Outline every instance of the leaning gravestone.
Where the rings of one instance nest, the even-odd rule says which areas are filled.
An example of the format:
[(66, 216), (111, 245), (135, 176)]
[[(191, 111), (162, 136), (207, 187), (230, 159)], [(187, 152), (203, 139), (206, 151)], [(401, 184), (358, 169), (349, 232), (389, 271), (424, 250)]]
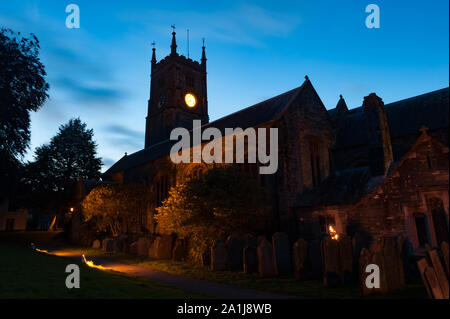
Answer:
[(293, 250), (293, 256), (294, 272), (296, 280), (301, 280), (304, 278), (304, 274), (307, 262), (308, 244), (304, 239), (299, 239), (294, 243)]
[(227, 250), (225, 245), (222, 241), (216, 240), (214, 243), (213, 247), (211, 249), (211, 270), (226, 270), (227, 268)]
[(253, 273), (258, 271), (257, 250), (255, 247), (247, 246), (243, 249), (243, 263), (244, 273), (247, 274)]
[(329, 237), (325, 237), (322, 241), (322, 253), (323, 275), (323, 281), (325, 286), (331, 287), (335, 287), (341, 284), (341, 278), (340, 276), (341, 272), (339, 254), (339, 244), (337, 240), (332, 239)]
[(92, 248), (97, 249), (99, 249), (101, 247), (101, 243), (100, 240), (96, 239), (96, 241), (95, 239), (92, 245)]
[(146, 257), (148, 256), (148, 252), (151, 242), (150, 238), (142, 237), (137, 240), (137, 255), (142, 257)]
[(156, 256), (157, 259), (171, 259), (172, 255), (172, 249), (173, 237), (170, 235), (166, 235), (164, 234), (159, 237), (158, 236), (159, 241), (157, 245)]
[(228, 269), (234, 271), (242, 270), (243, 266), (243, 255), (244, 243), (242, 239), (235, 235), (230, 235), (227, 239), (226, 243), (227, 251), (227, 255)]
[(266, 277), (272, 277), (276, 276), (276, 272), (272, 246), (266, 239), (262, 239), (257, 248), (258, 264), (258, 270), (259, 276), (263, 278)]
[(442, 253), (445, 266), (446, 274), (447, 274), (447, 278), (450, 278), (449, 269), (449, 244), (445, 241), (441, 243), (441, 251)]
[(291, 258), (290, 249), (289, 239), (287, 234), (280, 232), (276, 232), (272, 237), (273, 254), (275, 259), (275, 263), (276, 271), (278, 275), (284, 275), (291, 274), (292, 272)]

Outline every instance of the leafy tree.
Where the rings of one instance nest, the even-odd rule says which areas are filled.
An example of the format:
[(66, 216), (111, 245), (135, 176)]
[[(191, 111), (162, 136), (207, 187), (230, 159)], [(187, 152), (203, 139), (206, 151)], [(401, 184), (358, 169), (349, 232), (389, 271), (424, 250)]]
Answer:
[(92, 190), (85, 198), (82, 202), (83, 216), (87, 222), (93, 221), (98, 231), (109, 232), (115, 236), (122, 234), (128, 233), (137, 227), (143, 226), (147, 209), (152, 203), (153, 196), (150, 188), (140, 184), (111, 184), (100, 186)]
[(189, 179), (186, 183), (180, 184), (170, 189), (169, 196), (163, 203), (161, 207), (155, 209), (159, 212), (155, 217), (161, 230), (165, 232), (174, 232), (183, 237), (190, 238), (191, 247), (190, 254), (193, 259), (198, 259), (203, 251), (216, 239), (223, 239), (228, 235), (233, 233), (240, 234), (259, 231), (263, 229), (267, 214), (267, 209), (264, 190), (258, 181), (249, 174), (231, 166), (226, 166), (219, 168), (214, 168), (206, 172), (202, 176)]
[(45, 79), (46, 74), (45, 69), (39, 58), (39, 41), (32, 33), (30, 38), (21, 37), (20, 33), (16, 33), (9, 29), (1, 28), (0, 33), (0, 197), (11, 192), (11, 183), (16, 182), (17, 172), (20, 165), (19, 157), (24, 155), (28, 147), (30, 139), (30, 111), (36, 111), (41, 107), (48, 97), (47, 93), (49, 86)]
[(93, 140), (93, 129), (87, 129), (87, 125), (78, 118), (69, 120), (67, 124), (60, 126), (59, 131), (50, 141), (50, 143), (36, 148), (35, 153), (35, 160), (26, 166), (26, 182), (29, 186), (32, 194), (32, 206), (38, 208), (44, 209), (55, 208), (70, 200), (73, 195), (75, 185), (78, 180), (83, 179), (97, 179), (100, 177), (101, 159), (97, 157), (96, 149), (97, 145)]

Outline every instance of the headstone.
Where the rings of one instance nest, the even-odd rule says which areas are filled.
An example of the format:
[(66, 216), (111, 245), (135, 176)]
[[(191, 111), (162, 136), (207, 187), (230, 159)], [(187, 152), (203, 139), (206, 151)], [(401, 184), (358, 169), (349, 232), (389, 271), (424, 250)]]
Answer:
[(170, 235), (166, 235), (164, 234), (157, 238), (158, 242), (156, 246), (156, 258), (159, 259), (171, 259), (172, 255), (172, 249), (173, 237)]
[(399, 254), (397, 249), (395, 246), (394, 238), (390, 237), (386, 237), (384, 240), (383, 254), (384, 260), (386, 264), (386, 269), (381, 269), (386, 276), (386, 279), (389, 291), (393, 291), (403, 287), (403, 281), (401, 277), (403, 274), (403, 272)]
[(258, 271), (258, 263), (257, 250), (255, 247), (247, 246), (243, 249), (243, 263), (244, 273), (247, 274), (254, 273)]
[(234, 271), (242, 270), (243, 268), (243, 256), (244, 242), (242, 239), (235, 235), (230, 235), (227, 239), (226, 243), (227, 251), (227, 255), (228, 269)]
[(428, 295), (430, 299), (433, 299), (434, 298), (433, 293), (431, 289), (431, 287), (427, 279), (426, 272), (427, 268), (430, 267), (426, 258), (423, 258), (417, 262), (418, 266), (418, 269), (424, 285), (426, 289)]
[(275, 263), (276, 271), (278, 275), (286, 275), (292, 273), (291, 254), (289, 239), (287, 234), (281, 232), (277, 232), (272, 236), (273, 254), (275, 259)]
[(101, 243), (100, 240), (96, 239), (96, 241), (95, 239), (92, 245), (92, 248), (97, 249), (99, 249), (101, 247)]
[(443, 257), (445, 265), (446, 275), (447, 273), (447, 278), (450, 278), (449, 267), (449, 244), (445, 241), (441, 243), (441, 250)]
[(434, 249), (430, 251), (429, 250), (428, 254), (430, 258), (432, 266), (436, 275), (437, 280), (441, 288), (442, 293), (444, 299), (449, 299), (449, 283), (440, 259), (437, 250)]
[(227, 250), (225, 245), (222, 241), (216, 240), (214, 243), (213, 247), (211, 249), (211, 270), (226, 270), (227, 268)]
[(371, 254), (368, 248), (363, 248), (360, 253), (359, 262), (359, 279), (361, 291), (361, 296), (366, 296), (376, 291), (373, 290), (375, 289), (368, 288), (366, 284), (366, 280), (368, 273), (366, 273), (366, 269), (367, 265), (371, 264)]
[(205, 266), (210, 267), (211, 265), (211, 250), (209, 249), (207, 250), (205, 250), (202, 255), (202, 265)]
[(339, 249), (340, 268), (341, 272), (340, 275), (343, 285), (350, 284), (353, 280), (353, 256), (352, 241), (350, 237), (343, 235), (342, 234), (338, 241)]
[(341, 272), (339, 256), (339, 244), (337, 240), (332, 239), (329, 237), (325, 237), (322, 241), (322, 255), (323, 265), (324, 285), (330, 287), (335, 287), (341, 284), (341, 278), (340, 276)]
[(276, 276), (276, 272), (273, 253), (273, 248), (271, 244), (264, 238), (259, 244), (257, 249), (258, 263), (258, 270), (259, 276), (263, 278), (268, 277), (272, 277)]
[(114, 252), (114, 239), (110, 238), (106, 238), (103, 243), (103, 250), (108, 253), (110, 253)]
[(181, 261), (185, 260), (186, 256), (186, 249), (184, 241), (181, 239), (177, 239), (175, 242), (175, 244), (172, 253), (172, 260), (175, 261)]
[(308, 246), (307, 265), (307, 270), (308, 278), (313, 279), (318, 279), (322, 277), (322, 264), (321, 245), (319, 241), (315, 240), (310, 242), (309, 242)]
[(259, 235), (257, 238), (257, 246), (259, 246), (261, 242), (264, 242), (262, 241), (267, 240), (265, 236)]
[(294, 243), (293, 250), (293, 255), (294, 273), (296, 280), (302, 280), (304, 276), (304, 273), (306, 268), (307, 258), (308, 248), (308, 244), (305, 240), (301, 239), (299, 239)]
[(138, 243), (136, 242), (132, 242), (129, 246), (129, 253), (135, 255), (137, 255), (138, 249)]
[(244, 242), (244, 247), (252, 247), (256, 249), (258, 244), (257, 239), (256, 237), (250, 234), (248, 234), (243, 237)]
[(120, 235), (114, 239), (114, 252), (116, 253), (120, 253), (125, 252), (125, 249), (127, 240), (126, 236)]
[(152, 241), (148, 238), (144, 237), (140, 237), (137, 241), (137, 255), (143, 257), (148, 257), (148, 252), (151, 242)]
[(149, 257), (154, 259), (158, 259), (158, 252), (160, 244), (161, 238), (160, 236), (157, 236), (152, 242), (149, 247), (148, 254)]

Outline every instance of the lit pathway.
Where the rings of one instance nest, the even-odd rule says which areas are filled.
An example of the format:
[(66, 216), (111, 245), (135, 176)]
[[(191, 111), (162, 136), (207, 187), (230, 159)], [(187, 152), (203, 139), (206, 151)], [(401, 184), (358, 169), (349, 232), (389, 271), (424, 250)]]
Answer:
[[(209, 281), (185, 277), (157, 270), (142, 266), (138, 266), (121, 263), (105, 259), (95, 258), (88, 258), (93, 260), (95, 264), (103, 266), (115, 271), (149, 279), (150, 280), (185, 289), (205, 295), (215, 297), (229, 299), (290, 299), (299, 297), (268, 292), (240, 287)], [(81, 259), (80, 255), (72, 251), (54, 250), (50, 254), (77, 259)]]

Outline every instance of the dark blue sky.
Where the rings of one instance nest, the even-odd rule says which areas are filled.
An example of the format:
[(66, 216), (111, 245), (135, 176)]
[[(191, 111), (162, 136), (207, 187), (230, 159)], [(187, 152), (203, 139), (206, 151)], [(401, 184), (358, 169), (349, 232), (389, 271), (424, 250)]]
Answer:
[[(34, 1), (17, 0), (0, 2), (0, 25), (28, 34), (33, 31), (41, 41), (41, 57), (47, 69), (50, 86), (50, 99), (41, 110), (32, 116), (32, 142), (29, 159), (35, 147), (47, 142), (57, 131), (58, 126), (73, 117), (79, 117), (94, 129), (99, 151), (107, 168), (126, 152), (131, 153), (143, 147), (147, 99), (149, 95), (149, 81), (151, 42), (155, 41), (158, 60), (168, 54), (171, 37), (171, 23), (177, 26), (178, 52), (186, 56), (186, 28), (190, 30), (190, 57), (199, 60), (201, 52), (201, 38), (206, 37), (208, 65), (208, 98), (211, 121), (300, 85), (307, 74), (327, 108), (334, 108), (341, 93), (350, 108), (360, 106), (364, 96), (375, 91), (386, 103), (449, 86), (449, 32), (448, 0), (421, 1), (413, 0), (361, 1), (357, 0), (329, 1), (131, 1), (44, 0)], [(71, 3), (78, 4), (81, 15), (81, 29), (67, 29), (65, 25), (65, 6)], [(367, 29), (365, 8), (370, 2), (380, 6), (381, 29)]]

